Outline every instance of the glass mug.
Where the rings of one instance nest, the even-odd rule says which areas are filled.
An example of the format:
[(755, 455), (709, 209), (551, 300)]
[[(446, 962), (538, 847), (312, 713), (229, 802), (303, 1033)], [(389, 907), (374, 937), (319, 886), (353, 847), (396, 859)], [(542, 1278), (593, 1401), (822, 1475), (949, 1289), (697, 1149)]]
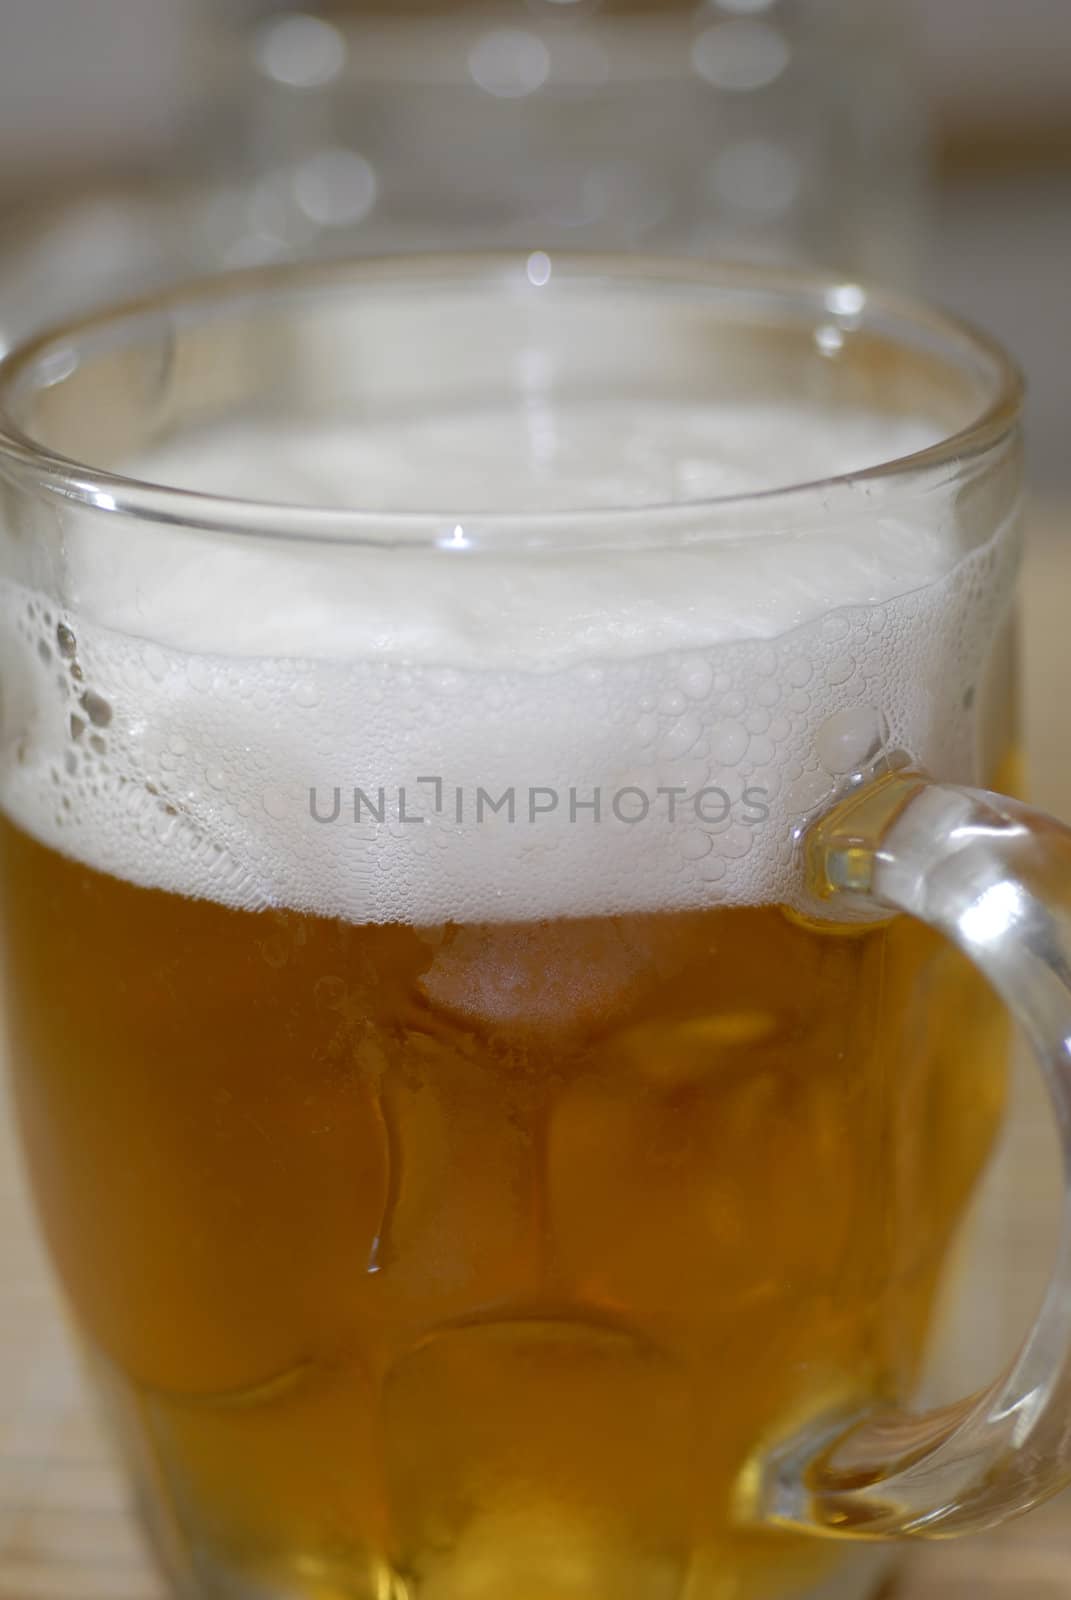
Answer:
[(176, 1594), (257, 1600), (393, 1597), (595, 1600), (858, 1600), (875, 1592), (894, 1536), (958, 1533), (1026, 1508), (1069, 1476), (1068, 1261), (1019, 1359), (984, 1392), (929, 1414), (910, 1410), (951, 1244), (1002, 1117), (1004, 1006), (1028, 1030), (1068, 1130), (1069, 836), (1058, 824), (972, 785), (1007, 783), (1016, 751), (1009, 649), (1019, 487), (1019, 382), (998, 350), (951, 320), (843, 282), (689, 264), (539, 256), (385, 261), (250, 273), (172, 293), (40, 338), (2, 367), (3, 717), (0, 769), (9, 1022), (20, 1131), (51, 1252)]

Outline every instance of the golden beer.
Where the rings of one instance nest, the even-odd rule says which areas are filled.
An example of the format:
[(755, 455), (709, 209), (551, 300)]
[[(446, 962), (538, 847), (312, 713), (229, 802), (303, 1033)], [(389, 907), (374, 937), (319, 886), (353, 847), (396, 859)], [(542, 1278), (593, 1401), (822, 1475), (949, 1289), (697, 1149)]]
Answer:
[(996, 1007), (960, 956), (903, 918), (874, 927), (811, 925), (778, 906), (511, 925), (357, 926), (285, 912), (252, 914), (133, 886), (76, 864), (3, 824), (3, 887), (17, 1104), (42, 1215), (75, 1315), (167, 1507), (169, 1541), (208, 1594), (379, 1597), (393, 1573), (406, 1594), (474, 1600), (668, 1600), (684, 1593), (740, 1599), (805, 1593), (836, 1560), (831, 1546), (745, 1527), (749, 1466), (767, 1444), (824, 1413), (911, 1394), (942, 1263), (1001, 1114), (1003, 1071)]

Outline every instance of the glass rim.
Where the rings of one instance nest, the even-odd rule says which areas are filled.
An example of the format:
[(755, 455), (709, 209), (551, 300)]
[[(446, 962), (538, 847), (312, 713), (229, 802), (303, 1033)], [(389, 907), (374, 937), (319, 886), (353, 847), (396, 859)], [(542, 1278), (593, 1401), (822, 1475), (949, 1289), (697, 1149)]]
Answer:
[[(781, 508), (948, 469), (954, 472), (1015, 434), (1022, 414), (1024, 383), (1020, 369), (1000, 343), (964, 319), (912, 298), (828, 271), (658, 256), (523, 251), (396, 255), (264, 266), (192, 279), (42, 330), (0, 358), (0, 471), (65, 500), (118, 515), (204, 532), (397, 548), (430, 547), (471, 550), (485, 545), (488, 530), (509, 536), (510, 548), (582, 545), (578, 535), (659, 522), (688, 539), (697, 519), (767, 508), (774, 517)], [(951, 349), (989, 364), (993, 375), (990, 397), (974, 419), (919, 450), (844, 473), (701, 498), (539, 511), (502, 509), (384, 510), (330, 507), (237, 497), (157, 483), (66, 457), (22, 430), (9, 409), (16, 396), (71, 377), (76, 366), (43, 383), (38, 372), (48, 356), (148, 317), (192, 315), (290, 292), (398, 282), (474, 284), (480, 280), (540, 294), (551, 281), (653, 290), (679, 288), (757, 295), (773, 304), (804, 310), (851, 331), (882, 324), (941, 341), (945, 363), (952, 367)], [(529, 266), (537, 258), (542, 270), (533, 276)]]

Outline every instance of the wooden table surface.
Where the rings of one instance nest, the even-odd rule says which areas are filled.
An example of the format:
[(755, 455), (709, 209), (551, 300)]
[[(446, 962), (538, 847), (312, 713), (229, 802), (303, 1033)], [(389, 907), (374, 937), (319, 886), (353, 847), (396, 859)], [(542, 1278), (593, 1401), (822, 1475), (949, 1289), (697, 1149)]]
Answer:
[[(5, 1118), (0, 1114), (0, 1600), (163, 1600), (164, 1591), (145, 1555), (107, 1446), (86, 1395), (33, 1229)], [(1071, 505), (1050, 504), (1032, 509), (1024, 600), (1024, 661), (1027, 749), (1033, 799), (1071, 821)], [(1071, 1497), (1066, 1496), (1003, 1530), (972, 1540), (917, 1547), (909, 1553), (896, 1600), (1071, 1600)], [(967, 1319), (974, 1341), (986, 1342), (1005, 1311), (1015, 1320), (1043, 1279), (1052, 1235), (1037, 1221), (1041, 1203), (1033, 1151), (1049, 1140), (1041, 1098), (1030, 1090), (994, 1204), (992, 1285), (1000, 1314)]]

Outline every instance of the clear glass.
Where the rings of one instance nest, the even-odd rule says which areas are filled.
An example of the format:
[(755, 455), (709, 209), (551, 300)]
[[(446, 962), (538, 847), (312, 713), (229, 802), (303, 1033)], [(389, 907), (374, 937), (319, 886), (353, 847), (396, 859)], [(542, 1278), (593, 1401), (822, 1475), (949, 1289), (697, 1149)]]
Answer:
[[(45, 1235), (177, 1595), (211, 1599), (863, 1600), (888, 1564), (870, 1537), (978, 1524), (1038, 1499), (1063, 1473), (1061, 1289), (1023, 1365), (955, 1419), (909, 1417), (953, 1243), (1003, 1116), (1006, 1056), (1000, 994), (1041, 1028), (1030, 974), (979, 959), (978, 928), (916, 892), (923, 845), (929, 884), (947, 843), (940, 818), (895, 831), (914, 797), (1015, 784), (1016, 731), (1009, 656), (1019, 494), (1018, 381), (998, 349), (949, 319), (834, 278), (541, 253), (268, 270), (203, 284), (41, 338), (0, 371), (3, 900), (14, 1090)], [(884, 839), (908, 863), (897, 886), (861, 868)], [(841, 809), (889, 788), (864, 827)], [(996, 834), (972, 798), (954, 827)]]

